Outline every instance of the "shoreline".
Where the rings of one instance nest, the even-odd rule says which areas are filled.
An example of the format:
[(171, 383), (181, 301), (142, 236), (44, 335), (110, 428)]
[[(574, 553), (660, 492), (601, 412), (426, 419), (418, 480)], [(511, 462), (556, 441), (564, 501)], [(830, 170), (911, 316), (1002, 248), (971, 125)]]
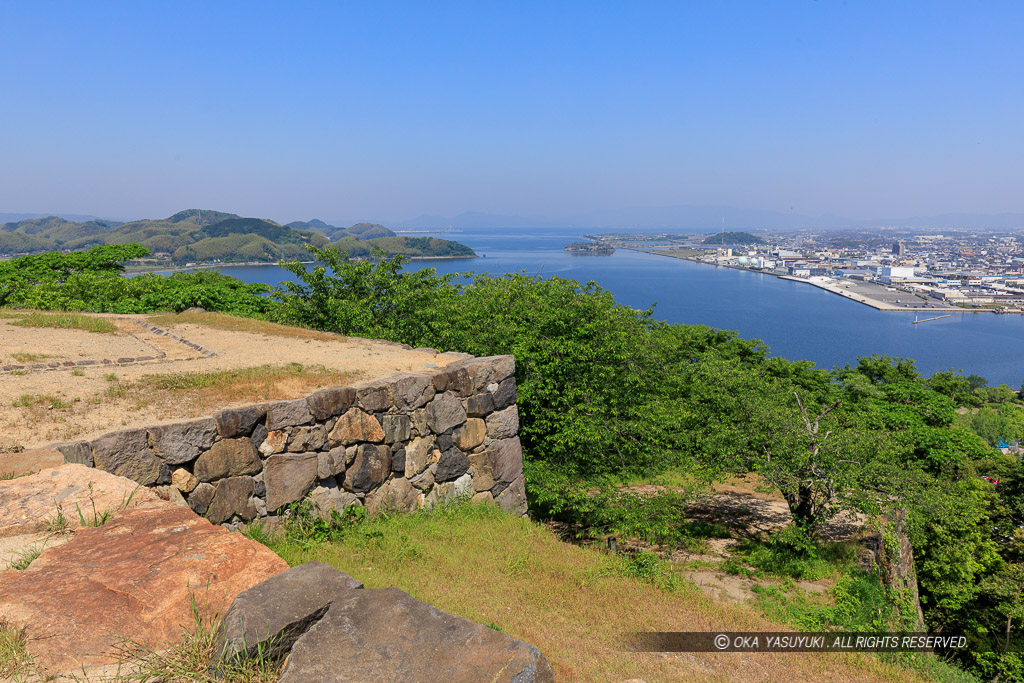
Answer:
[(725, 264), (709, 263), (691, 257), (674, 255), (646, 249), (624, 246), (616, 247), (637, 252), (689, 261), (698, 264), (738, 270), (756, 274), (767, 275), (788, 281), (811, 285), (851, 301), (862, 304), (883, 312), (902, 312), (979, 313), (1006, 314), (1024, 314), (1019, 311), (1002, 311), (981, 308), (941, 307), (916, 308), (892, 305), (869, 297), (844, 290), (833, 284), (766, 271)]
[[(166, 273), (185, 272), (194, 270), (215, 269), (226, 267), (242, 267), (269, 266), (280, 267), (280, 262), (253, 261), (249, 262), (242, 262), (206, 263), (189, 266), (174, 266), (126, 267), (123, 274)], [(485, 257), (475, 254), (471, 256), (424, 256), (406, 257), (411, 261), (440, 260), (449, 260), (483, 258)], [(301, 261), (302, 264), (307, 265), (318, 263), (318, 261)]]

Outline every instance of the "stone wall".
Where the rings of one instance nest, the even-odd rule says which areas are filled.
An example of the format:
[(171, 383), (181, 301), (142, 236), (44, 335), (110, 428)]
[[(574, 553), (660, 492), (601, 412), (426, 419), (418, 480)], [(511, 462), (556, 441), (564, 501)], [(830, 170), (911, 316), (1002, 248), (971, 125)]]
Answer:
[(76, 441), (49, 446), (63, 454), (65, 461), (86, 464), (155, 488), (161, 497), (186, 505), (216, 524), (232, 524), (279, 513), (285, 507), (309, 494), (323, 515), (353, 505), (364, 505), (371, 514), (381, 509), (411, 510), (462, 497), (491, 501), (516, 514), (526, 514), (513, 356), (464, 359), (426, 374), (404, 373), (358, 384), (324, 389), (304, 398), (220, 410), (213, 417), (112, 432), (91, 441)]

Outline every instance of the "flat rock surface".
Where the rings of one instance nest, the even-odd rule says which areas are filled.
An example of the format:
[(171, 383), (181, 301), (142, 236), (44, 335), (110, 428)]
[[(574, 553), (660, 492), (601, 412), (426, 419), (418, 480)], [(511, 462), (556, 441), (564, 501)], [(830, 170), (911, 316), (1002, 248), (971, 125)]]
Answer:
[(288, 568), (285, 562), (262, 545), (209, 523), (187, 509), (165, 506), (124, 510), (103, 526), (78, 530), (67, 544), (44, 551), (25, 571), (0, 571), (0, 619), (28, 627), (28, 650), (42, 669), (53, 674), (112, 664), (117, 647), (128, 639), (154, 650), (181, 639), (182, 630), (193, 623), (191, 607), (193, 597), (201, 608), (222, 614), (237, 594)]
[(333, 602), (324, 616), (295, 642), (280, 679), (280, 683), (306, 683), (310, 681), (403, 681), (461, 683), (551, 683), (554, 679), (549, 663), (535, 647), (474, 622), (448, 614), (395, 588), (354, 590)]
[(57, 467), (46, 468), (36, 474), (0, 481), (0, 537), (44, 532), (57, 517), (59, 505), (69, 529), (78, 529), (84, 517), (87, 525), (108, 512), (113, 514), (121, 510), (140, 507), (165, 509), (173, 505), (161, 500), (153, 491), (122, 477), (78, 464), (68, 464)]

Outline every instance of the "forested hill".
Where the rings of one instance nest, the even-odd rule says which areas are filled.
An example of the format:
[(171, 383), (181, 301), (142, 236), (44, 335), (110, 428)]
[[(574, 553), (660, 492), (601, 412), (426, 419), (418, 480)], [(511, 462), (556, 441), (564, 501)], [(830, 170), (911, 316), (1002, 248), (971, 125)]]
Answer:
[(409, 238), (398, 236), (384, 225), (361, 223), (348, 227), (336, 227), (317, 219), (283, 225), (266, 219), (242, 217), (235, 214), (208, 210), (188, 209), (164, 219), (148, 219), (123, 223), (99, 220), (76, 222), (53, 216), (0, 224), (0, 256), (20, 255), (56, 251), (77, 251), (101, 245), (138, 243), (147, 248), (158, 262), (183, 263), (275, 261), (308, 257), (306, 245), (337, 247), (356, 257), (369, 255), (377, 248), (389, 255), (400, 254), (411, 257), (475, 256), (471, 249), (453, 241), (428, 238)]

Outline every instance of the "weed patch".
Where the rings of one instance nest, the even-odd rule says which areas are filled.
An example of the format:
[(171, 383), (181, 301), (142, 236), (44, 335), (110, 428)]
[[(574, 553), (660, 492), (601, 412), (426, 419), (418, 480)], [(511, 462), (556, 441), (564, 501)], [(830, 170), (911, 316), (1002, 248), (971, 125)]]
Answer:
[(106, 319), (67, 312), (53, 313), (33, 312), (21, 316), (16, 320), (7, 324), (16, 326), (69, 329), (79, 329), (94, 333), (115, 334), (119, 332), (118, 327)]

